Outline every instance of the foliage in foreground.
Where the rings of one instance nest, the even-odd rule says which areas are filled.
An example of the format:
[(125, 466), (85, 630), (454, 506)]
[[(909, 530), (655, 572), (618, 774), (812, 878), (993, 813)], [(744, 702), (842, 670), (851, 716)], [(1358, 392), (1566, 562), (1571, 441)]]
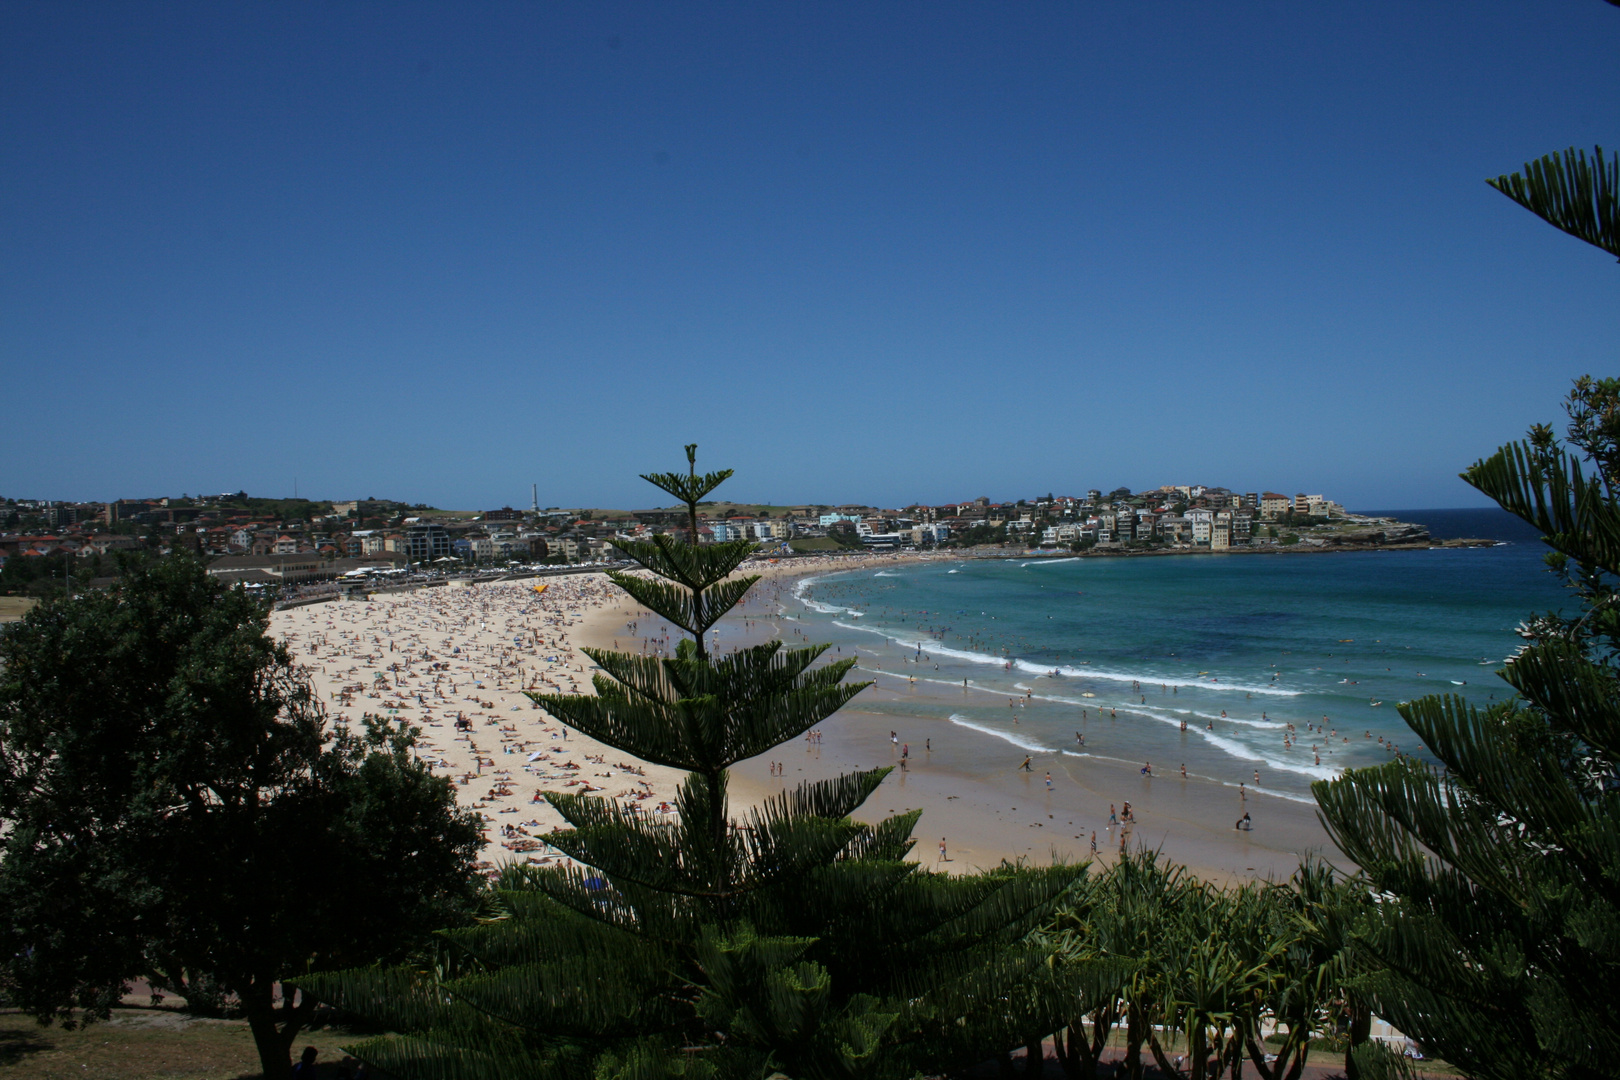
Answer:
[[(1539, 616), (1520, 628), (1526, 643), (1500, 673), (1516, 697), (1481, 710), (1457, 696), (1430, 697), (1401, 707), (1401, 715), (1445, 768), (1441, 774), (1407, 759), (1314, 785), (1323, 818), (1335, 840), (1385, 895), (1361, 943), (1376, 967), (1362, 983), (1380, 1013), (1473, 1076), (1504, 1078), (1614, 1076), (1620, 1053), (1620, 615), (1620, 379), (1578, 379), (1568, 401), (1568, 447), (1544, 424), (1463, 473), (1464, 480), (1543, 533), (1549, 567), (1580, 601), (1579, 617)], [(1491, 185), (1557, 227), (1620, 258), (1620, 158), (1597, 149), (1592, 160), (1574, 150), (1542, 159)]]
[[(403, 1033), (352, 1050), (403, 1078), (763, 1077), (778, 1069), (795, 1078), (906, 1077), (961, 1067), (1055, 1029), (1061, 1021), (1039, 948), (1025, 941), (1083, 870), (1013, 868), (959, 878), (930, 873), (906, 861), (917, 811), (865, 826), (849, 817), (887, 776), (885, 768), (799, 785), (739, 819), (727, 803), (727, 768), (814, 728), (864, 687), (842, 683), (853, 661), (816, 665), (826, 646), (787, 649), (778, 641), (716, 657), (707, 633), (758, 578), (733, 574), (755, 547), (747, 542), (697, 546), (664, 534), (626, 549), (651, 575), (611, 574), (627, 594), (689, 633), (672, 659), (587, 650), (600, 669), (594, 696), (531, 695), (551, 714), (600, 741), (646, 760), (685, 771), (674, 821), (656, 821), (602, 798), (550, 793), (547, 800), (573, 827), (548, 839), (586, 869), (508, 868), (499, 885), (506, 916), (444, 935), (451, 957), (441, 971), (357, 970), (299, 980), (321, 997)], [(731, 473), (699, 474), (688, 472), (645, 477), (686, 504), (694, 537), (698, 503)]]
[(1306, 1063), (1312, 1040), (1343, 1029), (1353, 1047), (1366, 1039), (1369, 1017), (1364, 1003), (1348, 991), (1352, 933), (1368, 903), (1364, 882), (1337, 878), (1324, 864), (1308, 860), (1288, 883), (1256, 882), (1221, 890), (1148, 852), (1138, 852), (1090, 879), (1053, 921), (1047, 940), (1052, 952), (1052, 976), (1067, 1007), (1066, 1028), (1055, 1039), (1058, 1059), (1071, 1080), (1093, 1080), (1113, 1032), (1125, 1034), (1125, 1075), (1140, 1080), (1144, 1047), (1163, 1076), (1213, 1080), (1229, 1069), (1236, 1077), (1246, 1060), (1263, 1080), (1297, 1080)]
[(40, 606), (0, 638), (0, 958), (0, 982), (10, 1000), (44, 1021), (103, 1018), (137, 976), (199, 1004), (233, 995), (252, 1027), (266, 1077), (287, 1075), (290, 1043), (314, 1009), (311, 998), (274, 1008), (272, 986), (311, 963), (346, 964), (395, 959), (471, 907), (478, 824), (455, 807), (452, 790), (409, 756), (413, 732), (370, 717), (361, 730), (329, 729), (307, 681), (266, 632), (266, 612), (257, 602), (208, 578), (198, 562), (180, 557), (134, 566), (113, 589)]
[(1380, 1015), (1471, 1075), (1503, 1078), (1612, 1076), (1620, 1056), (1620, 780), (1620, 616), (1615, 581), (1620, 572), (1620, 509), (1614, 493), (1620, 478), (1620, 380), (1580, 381), (1570, 400), (1570, 439), (1594, 469), (1594, 476), (1543, 427), (1469, 469), (1464, 478), (1541, 531), (1552, 550), (1547, 561), (1581, 600), (1580, 617), (1537, 616), (1520, 629), (1527, 642), (1500, 673), (1517, 696), (1482, 710), (1451, 694), (1402, 705), (1401, 714), (1444, 769), (1443, 773), (1406, 758), (1314, 786), (1329, 834), (1385, 896), (1361, 941), (1377, 968), (1362, 983)]

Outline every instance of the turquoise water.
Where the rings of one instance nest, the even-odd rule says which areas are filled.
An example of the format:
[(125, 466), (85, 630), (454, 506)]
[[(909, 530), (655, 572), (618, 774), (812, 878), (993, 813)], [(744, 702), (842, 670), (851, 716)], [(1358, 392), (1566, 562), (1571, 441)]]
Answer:
[(1011, 753), (1091, 755), (1151, 765), (1155, 773), (1197, 775), (1304, 800), (1311, 781), (1400, 752), (1424, 755), (1395, 710), (1398, 701), (1450, 691), (1483, 703), (1505, 697), (1506, 687), (1493, 673), (1520, 642), (1514, 629), (1530, 612), (1553, 610), (1568, 602), (1539, 561), (1544, 549), (1516, 521), (1497, 511), (1405, 512), (1402, 518), (1430, 524), (1436, 535), (1490, 536), (1505, 541), (1491, 548), (1276, 556), (964, 560), (833, 574), (801, 581), (783, 610), (811, 640), (831, 641), (840, 654), (858, 656), (864, 674), (892, 693), (863, 693), (856, 707), (893, 717), (912, 742), (948, 734), (947, 725), (972, 728), (1007, 741)]

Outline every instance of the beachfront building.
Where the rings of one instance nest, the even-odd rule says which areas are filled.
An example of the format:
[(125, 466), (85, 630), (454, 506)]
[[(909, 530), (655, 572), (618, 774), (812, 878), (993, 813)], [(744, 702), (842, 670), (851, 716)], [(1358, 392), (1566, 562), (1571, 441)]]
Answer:
[(1156, 523), (1161, 537), (1172, 543), (1186, 543), (1191, 537), (1191, 523), (1186, 517), (1181, 515), (1167, 514), (1160, 517)]
[(1190, 526), (1190, 538), (1193, 544), (1206, 546), (1210, 544), (1212, 536), (1212, 528), (1215, 517), (1215, 512), (1206, 508), (1195, 508), (1187, 511), (1185, 517)]
[(254, 556), (227, 556), (214, 560), (207, 568), (207, 575), (233, 583), (297, 582), (330, 575), (330, 566), (314, 553)]
[(447, 529), (442, 525), (427, 523), (418, 523), (410, 525), (405, 536), (405, 553), (412, 559), (418, 561), (429, 561), (443, 557), (448, 557), (451, 553), (451, 539)]
[(1289, 511), (1292, 507), (1292, 501), (1285, 495), (1273, 492), (1264, 492), (1260, 497), (1260, 510), (1262, 519), (1272, 520), (1280, 517)]
[(1231, 521), (1229, 517), (1223, 514), (1216, 517), (1210, 524), (1210, 546), (1212, 550), (1223, 550), (1231, 547)]
[(1046, 527), (1043, 531), (1041, 539), (1043, 544), (1054, 544), (1071, 545), (1081, 539), (1082, 531), (1081, 525), (1075, 522), (1064, 522), (1057, 525)]
[(910, 533), (884, 532), (882, 533), (867, 533), (861, 535), (861, 540), (864, 545), (876, 548), (895, 548), (910, 540)]

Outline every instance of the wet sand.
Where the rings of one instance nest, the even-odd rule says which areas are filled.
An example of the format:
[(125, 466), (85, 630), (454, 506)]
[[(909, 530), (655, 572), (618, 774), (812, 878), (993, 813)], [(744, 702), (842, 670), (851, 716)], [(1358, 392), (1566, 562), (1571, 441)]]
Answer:
[[(1183, 780), (1173, 767), (1155, 766), (1153, 777), (1142, 775), (1139, 764), (1048, 751), (1031, 755), (1030, 770), (1020, 769), (1027, 752), (997, 737), (920, 714), (908, 723), (861, 709), (866, 701), (946, 700), (937, 687), (915, 685), (894, 673), (857, 669), (848, 678), (874, 683), (821, 727), (819, 741), (795, 740), (733, 767), (732, 796), (738, 806), (751, 805), (793, 784), (863, 768), (895, 765), (895, 770), (855, 817), (872, 823), (892, 813), (922, 808), (912, 858), (934, 868), (965, 872), (1010, 860), (1077, 862), (1090, 858), (1093, 831), (1101, 863), (1116, 859), (1122, 837), (1129, 848), (1152, 847), (1211, 881), (1225, 882), (1258, 878), (1287, 879), (1308, 851), (1337, 856), (1311, 804), (1237, 789), (1201, 777)], [(747, 602), (718, 625), (723, 649), (777, 637), (802, 645), (799, 623), (779, 617), (795, 579), (829, 568), (789, 564), (767, 568)], [(591, 616), (580, 627), (581, 642), (611, 646), (603, 616)], [(1109, 824), (1110, 803), (1119, 815), (1128, 801), (1135, 821)], [(783, 763), (784, 776), (771, 775), (771, 762)], [(1252, 828), (1233, 828), (1246, 811)], [(947, 860), (939, 860), (940, 838), (945, 840)], [(904, 769), (899, 768), (902, 748), (908, 751)], [(662, 623), (644, 618), (642, 629)], [(822, 662), (842, 658), (830, 652)]]

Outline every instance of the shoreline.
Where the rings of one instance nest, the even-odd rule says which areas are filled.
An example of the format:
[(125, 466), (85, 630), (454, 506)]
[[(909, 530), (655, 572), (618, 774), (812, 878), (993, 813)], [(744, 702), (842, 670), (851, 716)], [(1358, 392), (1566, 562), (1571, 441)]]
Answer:
[[(662, 620), (649, 615), (598, 571), (550, 579), (543, 595), (527, 580), (391, 593), (277, 611), (271, 632), (295, 651), (335, 721), (354, 721), (362, 711), (392, 715), (422, 729), (418, 754), (453, 782), (458, 804), (479, 814), (487, 831), (478, 869), (490, 874), (504, 862), (566, 864), (543, 840), (564, 822), (536, 793), (546, 790), (591, 791), (652, 813), (672, 800), (683, 772), (646, 763), (567, 729), (523, 696), (524, 689), (590, 693), (594, 667), (581, 648), (662, 648)], [(1088, 861), (1095, 831), (1099, 864), (1114, 862), (1121, 843), (1155, 848), (1209, 881), (1287, 879), (1307, 851), (1335, 854), (1312, 806), (1260, 791), (1239, 792), (1211, 777), (1143, 776), (1135, 764), (1075, 751), (1021, 749), (1000, 735), (928, 716), (873, 712), (862, 703), (890, 705), (920, 694), (915, 686), (891, 686), (895, 673), (857, 666), (849, 678), (874, 683), (819, 727), (819, 740), (793, 740), (731, 767), (734, 815), (800, 782), (873, 767), (895, 768), (855, 817), (868, 823), (916, 808), (922, 810), (911, 859), (930, 869), (965, 873), (1010, 861)], [(795, 584), (805, 576), (961, 558), (962, 554), (863, 554), (848, 556), (804, 556), (743, 566), (762, 579), (716, 627), (725, 649), (778, 638), (794, 645), (809, 643), (796, 621), (785, 617)], [(1109, 807), (1129, 802), (1135, 812), (1134, 826), (1108, 825)], [(1252, 832), (1230, 827), (1246, 809), (1255, 821)], [(771, 775), (771, 761), (783, 763), (785, 776)], [(911, 751), (901, 769), (901, 745)]]
[[(896, 716), (863, 710), (862, 701), (909, 696), (885, 684), (882, 671), (857, 666), (849, 678), (874, 683), (820, 726), (821, 739), (813, 744), (799, 739), (731, 767), (734, 811), (755, 805), (797, 783), (873, 767), (896, 767), (854, 817), (870, 825), (891, 814), (922, 809), (911, 859), (931, 869), (966, 873), (1005, 861), (1091, 861), (1091, 833), (1097, 833), (1097, 861), (1104, 866), (1116, 859), (1121, 835), (1132, 850), (1142, 845), (1159, 850), (1206, 880), (1219, 883), (1291, 876), (1305, 853), (1336, 854), (1311, 805), (1253, 789), (1243, 793), (1213, 778), (1141, 774), (1136, 764), (1091, 754), (1047, 750), (1032, 752), (1009, 745), (1001, 736), (919, 715), (909, 718), (908, 734), (888, 737), (902, 723)], [(797, 559), (744, 569), (762, 574), (747, 604), (718, 623), (727, 645), (753, 644), (799, 632), (774, 609), (798, 580), (821, 573), (962, 557), (944, 554), (923, 556), (899, 554), (828, 558), (806, 566)], [(604, 612), (588, 618), (580, 628), (580, 644), (612, 647)], [(1135, 813), (1134, 826), (1108, 826), (1108, 807), (1129, 801)], [(1235, 830), (1231, 824), (1247, 810), (1255, 824), (1251, 831)], [(902, 741), (912, 750), (904, 769), (898, 768)], [(782, 761), (786, 776), (771, 775), (771, 761)], [(1033, 760), (1029, 771), (1017, 769), (1026, 752)], [(938, 859), (940, 837), (944, 837), (948, 862)]]

